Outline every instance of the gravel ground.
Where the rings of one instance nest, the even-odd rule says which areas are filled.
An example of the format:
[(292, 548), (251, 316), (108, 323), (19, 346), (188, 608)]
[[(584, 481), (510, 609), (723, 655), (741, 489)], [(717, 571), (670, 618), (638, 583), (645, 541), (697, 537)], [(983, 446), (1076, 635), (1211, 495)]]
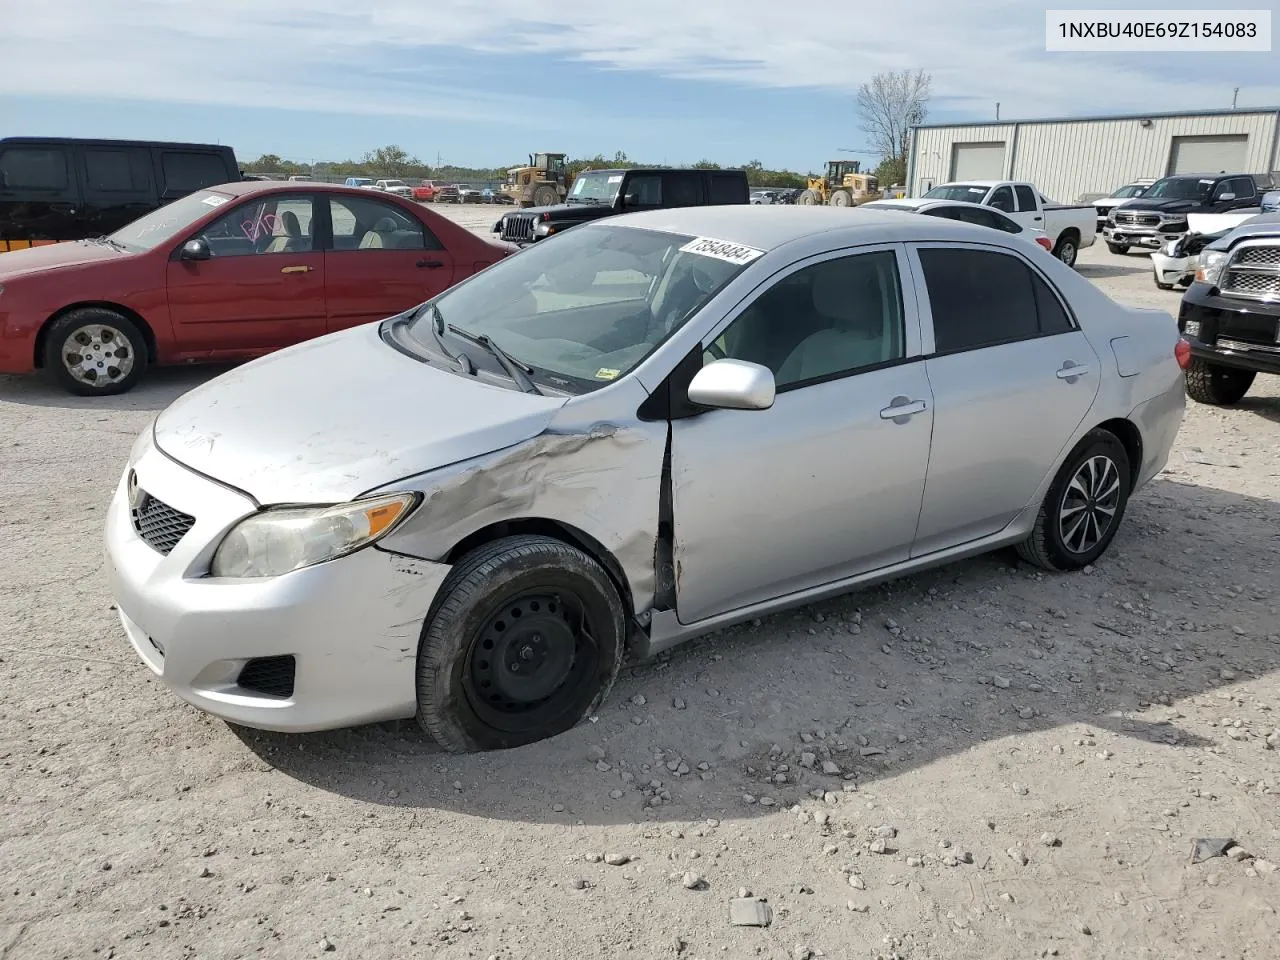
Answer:
[[(625, 673), (600, 716), (553, 741), (497, 755), (442, 756), (411, 723), (291, 737), (234, 729), (185, 706), (152, 679), (123, 639), (103, 580), (99, 527), (133, 436), (166, 404), (212, 371), (159, 371), (134, 393), (102, 403), (70, 399), (36, 380), (0, 378), (3, 477), (0, 621), (0, 958), (175, 957), (702, 958), (1275, 958), (1280, 926), (1280, 632), (1274, 577), (1280, 555), (1280, 389), (1264, 382), (1235, 410), (1191, 406), (1167, 471), (1136, 497), (1116, 544), (1092, 572), (1058, 577), (1032, 571), (1006, 554), (988, 556), (713, 636)], [(1154, 289), (1144, 257), (1112, 257), (1100, 245), (1083, 253), (1081, 270), (1116, 299), (1174, 310), (1178, 296)], [(774, 915), (767, 929), (729, 925), (730, 900), (745, 892), (767, 898)], [(1189, 863), (1195, 837), (1236, 839), (1236, 855)], [(463, 207), (444, 211), (483, 232), (495, 211)]]

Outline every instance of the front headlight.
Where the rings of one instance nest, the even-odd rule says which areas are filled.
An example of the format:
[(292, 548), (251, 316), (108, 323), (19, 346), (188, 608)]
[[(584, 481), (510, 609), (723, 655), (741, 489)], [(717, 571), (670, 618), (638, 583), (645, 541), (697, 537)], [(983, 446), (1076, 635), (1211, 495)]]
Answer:
[(226, 578), (259, 578), (279, 576), (292, 571), (347, 555), (373, 543), (388, 533), (411, 512), (417, 501), (417, 494), (408, 493), (378, 497), (322, 508), (272, 508), (247, 517), (229, 531), (217, 548), (211, 566), (211, 576)]
[(1216, 286), (1220, 279), (1229, 254), (1223, 251), (1205, 250), (1200, 255), (1197, 261), (1195, 275), (1195, 280)]

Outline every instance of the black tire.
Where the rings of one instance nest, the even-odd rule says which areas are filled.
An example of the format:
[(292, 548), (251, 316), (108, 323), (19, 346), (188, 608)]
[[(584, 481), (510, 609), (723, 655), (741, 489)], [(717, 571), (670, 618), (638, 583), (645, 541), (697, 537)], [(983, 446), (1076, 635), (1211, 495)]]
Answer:
[[(1045, 496), (1031, 533), (1016, 549), (1024, 560), (1048, 570), (1058, 572), (1077, 570), (1097, 560), (1111, 543), (1123, 519), (1131, 486), (1130, 460), (1124, 446), (1114, 434), (1104, 430), (1093, 430), (1086, 435), (1066, 459)], [(1095, 497), (1081, 496), (1082, 488), (1072, 483), (1088, 469), (1098, 480)], [(1112, 511), (1109, 522), (1100, 530), (1108, 508)], [(1081, 519), (1086, 524), (1082, 534), (1077, 524)]]
[[(136, 324), (124, 315), (106, 308), (87, 307), (74, 310), (54, 321), (44, 332), (42, 363), (44, 372), (58, 385), (71, 394), (82, 396), (104, 396), (120, 394), (130, 390), (142, 377), (148, 358), (146, 340)], [(80, 339), (89, 354), (73, 354), (67, 348), (71, 338)], [(78, 356), (80, 363), (73, 362)]]
[[(614, 684), (624, 653), (626, 611), (606, 570), (584, 552), (549, 536), (512, 536), (476, 548), (456, 564), (445, 581), (424, 626), (417, 663), (418, 721), (443, 748), (456, 753), (512, 748), (559, 735), (596, 711)], [(533, 664), (534, 673), (527, 679), (510, 677), (525, 661)], [(543, 693), (559, 674), (562, 680), (548, 693)], [(520, 630), (510, 624), (519, 617), (522, 621)], [(549, 668), (539, 679), (538, 667)]]
[(1078, 240), (1072, 233), (1060, 237), (1052, 254), (1066, 265), (1074, 268), (1079, 253)]
[(843, 188), (837, 188), (831, 192), (828, 202), (829, 206), (844, 207), (854, 206), (852, 193), (848, 190)]
[(819, 204), (819, 197), (817, 191), (806, 189), (800, 193), (795, 201), (795, 205), (815, 205)]
[(558, 192), (554, 186), (548, 185), (540, 185), (535, 190), (533, 194), (534, 207), (553, 206), (560, 202), (560, 198)]
[(1121, 255), (1127, 254), (1130, 248), (1129, 245), (1123, 244), (1118, 244), (1107, 241), (1106, 245), (1109, 251), (1114, 254)]
[(1192, 358), (1185, 372), (1186, 393), (1191, 399), (1203, 404), (1219, 406), (1228, 406), (1239, 402), (1246, 394), (1255, 380), (1255, 372), (1207, 363), (1200, 358)]

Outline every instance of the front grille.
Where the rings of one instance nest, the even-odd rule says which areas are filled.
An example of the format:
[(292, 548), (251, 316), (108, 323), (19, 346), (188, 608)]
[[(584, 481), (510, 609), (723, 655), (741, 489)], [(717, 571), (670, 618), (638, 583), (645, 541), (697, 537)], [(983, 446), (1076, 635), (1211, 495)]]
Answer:
[(1231, 269), (1226, 271), (1219, 286), (1221, 295), (1263, 300), (1280, 299), (1280, 273), (1268, 273)]
[(533, 216), (522, 214), (509, 214), (502, 219), (503, 228), (501, 236), (501, 240), (517, 242), (533, 240), (535, 220)]
[(1232, 259), (1232, 266), (1241, 265), (1280, 266), (1280, 245), (1264, 246), (1242, 247), (1238, 249)]
[(293, 695), (294, 689), (296, 662), (293, 655), (285, 655), (250, 659), (242, 669), (237, 680), (238, 686), (249, 691), (275, 697), (288, 698)]
[(133, 528), (143, 541), (163, 555), (169, 554), (195, 523), (195, 518), (172, 507), (162, 501), (143, 492), (139, 492), (140, 504), (130, 510)]
[(1115, 215), (1115, 220), (1118, 225), (1127, 227), (1154, 228), (1158, 227), (1160, 220), (1160, 215), (1118, 211)]

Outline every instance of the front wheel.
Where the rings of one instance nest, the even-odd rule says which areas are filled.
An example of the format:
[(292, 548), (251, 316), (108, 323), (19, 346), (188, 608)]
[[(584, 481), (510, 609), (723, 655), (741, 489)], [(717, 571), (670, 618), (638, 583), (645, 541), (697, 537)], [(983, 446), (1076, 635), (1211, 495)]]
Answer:
[(1087, 434), (1068, 457), (1047, 492), (1030, 535), (1016, 548), (1024, 560), (1051, 571), (1062, 572), (1080, 569), (1095, 561), (1109, 546), (1123, 518), (1131, 486), (1130, 460), (1124, 447), (1114, 434), (1104, 430), (1093, 430)]
[(820, 202), (817, 192), (811, 189), (806, 189), (800, 193), (795, 202), (798, 205), (816, 205)]
[(520, 746), (560, 734), (597, 710), (614, 683), (622, 661), (625, 635), (623, 602), (604, 568), (581, 550), (546, 536), (513, 536), (481, 546), (459, 561), (446, 579), (424, 627), (417, 667), (418, 717), (420, 724), (448, 751), (461, 753)]
[(1222, 406), (1232, 405), (1244, 398), (1255, 378), (1255, 372), (1207, 363), (1200, 358), (1192, 358), (1185, 372), (1186, 393), (1191, 399), (1203, 404)]
[(540, 207), (557, 205), (560, 201), (558, 192), (554, 186), (546, 185), (541, 185), (535, 189), (533, 196), (534, 206)]
[(54, 322), (44, 336), (43, 365), (46, 373), (66, 391), (78, 396), (103, 396), (121, 394), (132, 388), (142, 376), (147, 357), (146, 342), (136, 324), (120, 313), (105, 308), (90, 307), (74, 310)]

